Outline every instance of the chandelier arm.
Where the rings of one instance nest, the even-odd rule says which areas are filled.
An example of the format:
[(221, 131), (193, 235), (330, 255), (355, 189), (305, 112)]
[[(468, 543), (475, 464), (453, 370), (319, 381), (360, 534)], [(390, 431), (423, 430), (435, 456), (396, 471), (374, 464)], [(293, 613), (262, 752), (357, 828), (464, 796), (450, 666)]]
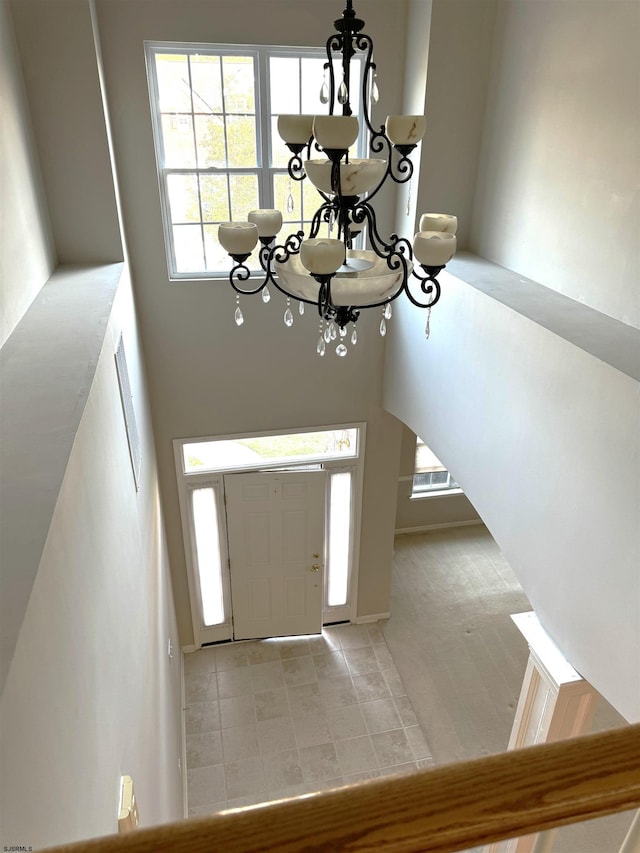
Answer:
[(235, 265), (231, 270), (229, 274), (229, 280), (232, 287), (239, 295), (254, 295), (260, 292), (269, 282), (271, 278), (271, 273), (267, 269), (264, 279), (254, 288), (242, 288), (241, 283), (250, 280), (251, 272), (244, 262)]
[(334, 204), (330, 199), (325, 197), (326, 201), (315, 212), (312, 219), (310, 229), (310, 238), (314, 238), (317, 236), (322, 220), (328, 223), (334, 210)]
[(373, 49), (373, 42), (370, 36), (359, 32), (355, 38), (355, 45), (358, 50), (366, 51), (365, 63), (361, 89), (362, 105), (362, 110), (366, 127), (373, 136), (377, 135), (372, 123), (369, 108), (370, 76), (372, 72), (375, 74), (377, 68), (376, 63), (372, 61)]
[(373, 250), (378, 257), (387, 259), (395, 253), (399, 253), (407, 256), (411, 261), (413, 254), (410, 242), (405, 238), (400, 238), (397, 234), (393, 234), (385, 241), (378, 232), (375, 211), (366, 201), (359, 204), (352, 213), (352, 217), (356, 224), (362, 224), (366, 221), (369, 228), (369, 240)]
[(335, 76), (332, 58), (332, 52), (338, 53), (342, 51), (343, 47), (343, 36), (334, 34), (328, 38), (326, 44), (327, 62), (323, 67), (329, 71), (329, 115), (334, 115), (334, 110), (336, 90), (335, 85)]
[(420, 282), (420, 291), (427, 297), (427, 301), (419, 300), (413, 296), (409, 287), (409, 280), (405, 284), (405, 291), (410, 301), (419, 308), (429, 308), (436, 304), (440, 298), (441, 294), (441, 286), (436, 277), (445, 266), (431, 267), (426, 267), (422, 264), (420, 268), (424, 275), (414, 268), (413, 277)]
[(290, 178), (296, 181), (302, 181), (306, 176), (300, 154), (294, 154), (290, 159), (287, 166), (287, 170)]

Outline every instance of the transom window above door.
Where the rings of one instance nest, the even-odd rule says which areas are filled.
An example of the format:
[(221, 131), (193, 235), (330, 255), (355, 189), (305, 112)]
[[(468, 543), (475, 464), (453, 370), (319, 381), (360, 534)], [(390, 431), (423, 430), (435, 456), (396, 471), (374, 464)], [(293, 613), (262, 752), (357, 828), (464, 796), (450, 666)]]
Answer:
[[(218, 242), (217, 227), (220, 222), (245, 220), (252, 209), (276, 208), (285, 212), (284, 226), (287, 233), (307, 228), (317, 205), (317, 192), (311, 183), (291, 181), (287, 171), (290, 154), (276, 131), (278, 114), (317, 114), (327, 58), (325, 49), (227, 45), (204, 45), (145, 42), (146, 58), (169, 276), (174, 279), (228, 276), (228, 255)], [(352, 156), (363, 156), (364, 131), (353, 147)], [(354, 116), (361, 113), (359, 93), (352, 101)], [(261, 269), (256, 251), (248, 264), (253, 270)], [(357, 56), (351, 70), (359, 77), (361, 70)], [(354, 79), (353, 92), (360, 93), (360, 80)]]
[(278, 435), (265, 435), (228, 439), (218, 439), (182, 444), (183, 472), (187, 474), (208, 471), (278, 466), (290, 464), (301, 465), (340, 459), (357, 458), (359, 451), (359, 430), (355, 428), (331, 429), (313, 432), (302, 432)]

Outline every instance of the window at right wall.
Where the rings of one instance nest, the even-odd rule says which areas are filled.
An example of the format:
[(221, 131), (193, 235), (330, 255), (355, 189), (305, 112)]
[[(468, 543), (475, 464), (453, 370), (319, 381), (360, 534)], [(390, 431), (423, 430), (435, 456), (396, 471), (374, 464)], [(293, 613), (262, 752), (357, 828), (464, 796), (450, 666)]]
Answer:
[(451, 474), (430, 449), (421, 438), (417, 437), (412, 492), (411, 498), (428, 496), (428, 495), (445, 491), (461, 491), (460, 487)]

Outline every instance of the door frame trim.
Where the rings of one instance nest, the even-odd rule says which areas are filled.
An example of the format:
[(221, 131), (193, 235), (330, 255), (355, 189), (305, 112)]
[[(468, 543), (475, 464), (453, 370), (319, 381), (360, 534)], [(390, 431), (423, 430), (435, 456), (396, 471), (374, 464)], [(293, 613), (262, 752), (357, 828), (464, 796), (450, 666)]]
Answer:
[[(366, 446), (366, 422), (345, 423), (320, 425), (207, 436), (199, 436), (173, 439), (173, 445), (181, 526), (183, 552), (185, 559), (191, 617), (195, 648), (199, 648), (203, 645), (233, 639), (233, 629), (231, 615), (222, 625), (205, 627), (203, 622), (197, 571), (193, 550), (195, 546), (192, 528), (189, 494), (193, 488), (219, 483), (221, 493), (224, 499), (224, 475), (255, 471), (303, 468), (320, 463), (328, 473), (333, 468), (353, 467), (355, 471), (352, 514), (353, 536), (348, 599), (347, 605), (329, 610), (323, 609), (323, 625), (335, 621), (355, 621), (357, 609), (364, 469)], [(222, 440), (230, 440), (275, 435), (284, 435), (333, 430), (344, 430), (358, 428), (358, 444), (357, 455), (353, 457), (338, 457), (322, 460), (316, 458), (302, 461), (297, 465), (290, 462), (273, 465), (260, 464), (248, 467), (233, 467), (190, 473), (184, 473), (182, 448), (186, 444)], [(228, 564), (229, 557), (226, 530), (226, 507), (222, 507), (224, 517), (220, 526), (220, 542), (224, 552), (221, 562), (227, 563), (226, 578), (222, 581), (226, 590), (230, 582)], [(329, 506), (325, 503), (325, 526), (327, 522)]]

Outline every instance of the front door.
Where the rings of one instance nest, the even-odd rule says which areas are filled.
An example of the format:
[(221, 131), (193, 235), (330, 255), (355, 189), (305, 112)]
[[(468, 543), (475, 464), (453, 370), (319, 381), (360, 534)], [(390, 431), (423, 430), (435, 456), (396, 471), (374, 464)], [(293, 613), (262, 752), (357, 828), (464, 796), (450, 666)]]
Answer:
[(303, 472), (264, 472), (224, 475), (233, 617), (235, 639), (243, 639), (319, 633), (322, 629), (325, 496), (325, 471), (307, 471)]

